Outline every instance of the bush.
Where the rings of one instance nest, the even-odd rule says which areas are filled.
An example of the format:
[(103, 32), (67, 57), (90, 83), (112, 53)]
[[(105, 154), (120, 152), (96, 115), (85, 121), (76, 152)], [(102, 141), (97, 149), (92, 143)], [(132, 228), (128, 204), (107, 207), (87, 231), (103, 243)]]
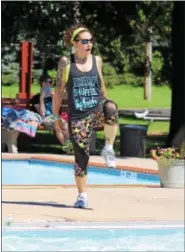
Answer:
[(19, 82), (18, 76), (17, 76), (14, 74), (2, 74), (2, 85), (6, 86), (10, 86), (14, 84)]
[(103, 66), (103, 74), (107, 88), (111, 88), (115, 85), (130, 85), (135, 87), (142, 86), (143, 86), (144, 80), (144, 75), (143, 77), (139, 76), (137, 76), (134, 74), (128, 72), (128, 73), (121, 74), (117, 74), (117, 73), (114, 67), (112, 67), (109, 63), (105, 63)]
[(152, 68), (153, 82), (156, 84), (160, 84), (162, 81), (161, 77), (162, 69), (164, 64), (164, 60), (161, 54), (162, 53), (158, 51), (154, 51), (152, 57)]
[(15, 83), (18, 83), (19, 81), (19, 64), (17, 63), (11, 63), (9, 64), (2, 64), (2, 85), (11, 85)]
[(32, 81), (33, 85), (39, 84), (39, 79), (42, 74), (42, 69), (33, 69), (32, 72)]
[(105, 82), (107, 87), (111, 88), (113, 86), (117, 84), (119, 84), (119, 80), (118, 76), (114, 67), (113, 67), (108, 63), (104, 63), (103, 66), (103, 74)]
[(136, 87), (141, 86), (143, 86), (144, 80), (144, 78), (139, 76), (137, 76), (131, 73), (124, 73), (126, 74), (122, 74), (118, 75), (119, 79), (119, 84), (122, 85), (128, 85)]

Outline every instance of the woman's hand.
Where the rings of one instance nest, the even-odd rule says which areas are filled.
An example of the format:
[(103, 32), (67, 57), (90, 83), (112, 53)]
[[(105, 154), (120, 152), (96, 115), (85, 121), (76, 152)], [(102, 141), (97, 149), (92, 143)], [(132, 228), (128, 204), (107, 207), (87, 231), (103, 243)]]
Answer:
[(43, 98), (47, 97), (52, 96), (52, 92), (51, 87), (49, 87), (45, 86), (47, 87), (42, 87), (41, 92), (41, 94), (40, 94), (42, 97)]

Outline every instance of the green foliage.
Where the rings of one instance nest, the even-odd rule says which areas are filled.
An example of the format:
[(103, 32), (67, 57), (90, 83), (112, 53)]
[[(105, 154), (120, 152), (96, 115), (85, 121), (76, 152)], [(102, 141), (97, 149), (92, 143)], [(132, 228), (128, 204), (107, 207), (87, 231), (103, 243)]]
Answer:
[[(129, 21), (130, 25), (134, 31), (133, 36), (133, 44), (127, 49), (133, 51), (130, 58), (130, 62), (132, 66), (132, 68), (136, 73), (140, 69), (141, 74), (146, 58), (145, 53), (146, 49), (144, 49), (147, 41), (152, 40), (153, 46), (152, 73), (154, 82), (157, 83), (161, 82), (161, 80), (170, 82), (170, 77), (169, 73), (172, 66), (170, 63), (171, 59), (171, 42), (172, 18), (173, 2), (165, 1), (160, 2), (152, 1), (141, 1), (135, 18)], [(168, 54), (165, 56), (166, 48), (168, 48)], [(164, 61), (166, 57), (168, 60)]]
[(159, 147), (155, 149), (151, 149), (151, 155), (154, 160), (169, 160), (180, 159), (184, 159), (185, 161), (185, 151), (183, 149), (171, 148), (159, 148)]
[(10, 85), (19, 81), (19, 64), (17, 61), (18, 48), (16, 45), (14, 48), (10, 45), (3, 48), (2, 49), (2, 62), (1, 60), (2, 66), (2, 85)]
[(161, 77), (161, 71), (163, 67), (164, 63), (163, 58), (161, 54), (162, 53), (158, 51), (154, 51), (153, 55), (151, 56), (153, 57), (152, 60), (152, 70), (153, 80), (155, 83), (156, 84), (160, 84), (162, 80)]
[(103, 51), (104, 51), (104, 57), (111, 62), (111, 65), (115, 68), (116, 72), (123, 72), (124, 62), (124, 55), (122, 51), (122, 49), (121, 38), (114, 38), (116, 39), (112, 39), (109, 43), (109, 46), (103, 48), (100, 49)]
[(19, 64), (15, 62), (9, 63), (9, 64), (4, 61), (2, 61), (2, 85), (11, 85), (11, 84), (19, 82)]
[(50, 70), (49, 69), (48, 74), (52, 79), (55, 84), (56, 82), (57, 71), (55, 70)]
[(103, 74), (105, 82), (107, 87), (112, 87), (117, 84), (119, 83), (119, 78), (118, 80), (117, 74), (114, 67), (112, 66), (108, 63), (104, 63), (103, 66)]
[(9, 73), (11, 74), (3, 74), (2, 77), (2, 85), (5, 85), (10, 86), (15, 83), (18, 83), (19, 79), (17, 73), (16, 75), (14, 71), (13, 73), (15, 74)]
[[(171, 69), (171, 14), (173, 7), (173, 2), (165, 1), (161, 2), (145, 1), (140, 1), (137, 3), (113, 1), (111, 2), (62, 1), (56, 2), (50, 1), (6, 2), (2, 2), (2, 19), (3, 23), (2, 32), (2, 63), (3, 75), (2, 79), (3, 83), (10, 83), (14, 80), (18, 81), (18, 68), (13, 70), (9, 64), (14, 63), (18, 63), (19, 59), (18, 57), (19, 43), (22, 40), (29, 40), (34, 42), (34, 59), (33, 82), (36, 83), (40, 75), (40, 69), (56, 69), (59, 58), (63, 55), (68, 55), (68, 51), (63, 44), (63, 36), (66, 29), (77, 20), (88, 25), (93, 32), (96, 39), (94, 47), (94, 52), (102, 56), (104, 64), (105, 79), (109, 87), (118, 84), (127, 84), (142, 85), (142, 79), (144, 75), (144, 70), (146, 55), (146, 40), (152, 37), (153, 47), (153, 63), (152, 61), (154, 83), (164, 82), (168, 82)], [(55, 81), (55, 72), (52, 72), (52, 76)], [(8, 66), (9, 70), (5, 70)], [(108, 61), (111, 66), (108, 66)]]
[(143, 86), (144, 78), (142, 77), (137, 76), (131, 73), (126, 73), (122, 75), (118, 75), (119, 79), (119, 84), (123, 85), (127, 85), (135, 87)]
[(146, 44), (144, 43), (140, 43), (142, 44), (135, 45), (132, 44), (128, 46), (126, 50), (126, 54), (129, 59), (130, 67), (132, 71), (135, 75), (144, 76), (144, 68), (146, 56)]
[(39, 84), (39, 79), (42, 74), (42, 69), (33, 69), (32, 72), (32, 81), (33, 85), (35, 85)]

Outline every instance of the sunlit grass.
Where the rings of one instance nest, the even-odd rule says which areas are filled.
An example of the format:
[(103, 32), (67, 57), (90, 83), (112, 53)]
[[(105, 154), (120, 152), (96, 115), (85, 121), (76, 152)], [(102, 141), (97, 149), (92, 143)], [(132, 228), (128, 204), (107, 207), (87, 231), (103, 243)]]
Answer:
[[(108, 89), (108, 94), (109, 98), (115, 101), (118, 105), (119, 109), (136, 108), (170, 108), (171, 104), (171, 92), (170, 88), (166, 86), (162, 86), (158, 87), (154, 86), (152, 88), (152, 97), (151, 101), (147, 101), (143, 100), (144, 92), (143, 88), (139, 87), (125, 86), (117, 85), (112, 89)], [(169, 122), (153, 122), (149, 125), (148, 132), (151, 133), (156, 132), (154, 133), (160, 132), (167, 133), (169, 130)], [(2, 97), (10, 97), (14, 98), (18, 92), (19, 88), (18, 85), (13, 85), (9, 87), (6, 86), (2, 86)], [(149, 122), (142, 120), (134, 119), (120, 118), (120, 123), (125, 124), (148, 124)], [(40, 90), (40, 85), (33, 85), (31, 90), (32, 94), (37, 94)], [(119, 131), (118, 134), (119, 136)]]

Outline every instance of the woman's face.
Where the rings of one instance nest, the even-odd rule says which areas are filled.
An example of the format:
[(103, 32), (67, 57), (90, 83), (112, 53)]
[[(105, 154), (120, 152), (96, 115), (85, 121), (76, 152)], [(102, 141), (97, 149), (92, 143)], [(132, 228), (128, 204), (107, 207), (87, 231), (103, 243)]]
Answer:
[(91, 52), (93, 45), (93, 39), (91, 33), (87, 31), (83, 31), (85, 32), (81, 32), (78, 36), (76, 40), (75, 42), (74, 40), (74, 45), (77, 53), (78, 52), (80, 54), (87, 55), (91, 54)]
[(52, 87), (52, 80), (50, 79), (46, 79), (48, 80), (44, 80), (41, 84), (41, 87), (45, 88), (50, 87)]

